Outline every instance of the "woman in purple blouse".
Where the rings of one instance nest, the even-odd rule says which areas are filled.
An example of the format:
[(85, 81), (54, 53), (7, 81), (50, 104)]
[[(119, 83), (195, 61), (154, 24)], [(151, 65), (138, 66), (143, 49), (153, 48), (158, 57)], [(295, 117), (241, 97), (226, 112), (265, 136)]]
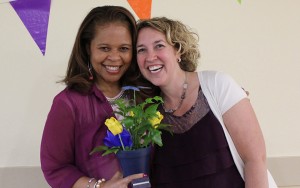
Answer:
[(130, 12), (123, 7), (115, 6), (105, 6), (101, 7), (97, 7), (90, 11), (83, 21), (78, 31), (70, 58), (67, 70), (66, 75), (63, 81), (66, 85), (65, 89), (55, 96), (52, 106), (47, 118), (42, 138), (40, 155), (41, 159), (41, 165), (45, 178), (51, 187), (56, 188), (85, 188), (100, 187), (104, 188), (115, 187), (119, 188), (126, 187), (131, 180), (142, 177), (144, 174), (137, 174), (123, 178), (120, 172), (119, 164), (114, 155), (101, 156), (101, 153), (89, 154), (95, 146), (102, 145), (107, 128), (104, 124), (105, 119), (113, 115), (113, 110), (110, 102), (121, 97), (125, 98), (132, 96), (126, 91), (122, 90), (122, 85), (138, 85), (147, 83), (141, 76), (136, 61), (135, 45), (136, 41), (136, 21)]

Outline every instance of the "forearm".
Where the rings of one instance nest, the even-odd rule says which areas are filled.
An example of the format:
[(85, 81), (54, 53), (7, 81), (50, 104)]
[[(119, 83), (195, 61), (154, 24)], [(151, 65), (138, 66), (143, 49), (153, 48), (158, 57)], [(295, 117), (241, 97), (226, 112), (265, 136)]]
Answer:
[(245, 162), (244, 174), (245, 176), (245, 188), (268, 188), (268, 184), (267, 171), (266, 164), (265, 160), (261, 159), (262, 160), (250, 161)]
[(45, 178), (50, 186), (55, 188), (57, 187), (64, 188), (68, 188), (72, 187), (77, 180), (84, 176), (81, 172), (76, 169), (76, 167), (71, 167), (67, 168), (67, 167), (59, 169), (59, 168), (50, 169), (46, 169), (46, 165), (42, 166), (42, 167)]

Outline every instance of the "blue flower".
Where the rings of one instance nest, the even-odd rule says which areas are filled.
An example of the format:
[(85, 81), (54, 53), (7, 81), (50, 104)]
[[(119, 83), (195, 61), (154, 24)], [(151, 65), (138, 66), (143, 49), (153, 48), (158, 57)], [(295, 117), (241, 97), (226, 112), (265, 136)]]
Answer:
[(150, 87), (140, 86), (134, 87), (136, 86), (123, 86), (122, 89), (125, 90), (129, 90), (140, 91), (140, 89), (153, 89)]
[(122, 89), (125, 90), (130, 90), (139, 91), (141, 90), (137, 87), (133, 86), (123, 86)]
[[(122, 145), (120, 141), (119, 135), (115, 135), (115, 136), (108, 130), (107, 129), (107, 134), (105, 138), (104, 139), (104, 144), (108, 147), (122, 147)], [(120, 136), (124, 145), (124, 147), (132, 147), (133, 144), (130, 133), (125, 129), (124, 128), (122, 133), (120, 133)]]

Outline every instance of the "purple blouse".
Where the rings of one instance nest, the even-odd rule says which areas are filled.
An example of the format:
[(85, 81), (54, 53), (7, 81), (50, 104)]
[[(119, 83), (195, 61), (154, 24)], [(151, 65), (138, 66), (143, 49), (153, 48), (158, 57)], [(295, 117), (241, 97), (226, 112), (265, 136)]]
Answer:
[(70, 188), (80, 177), (85, 176), (89, 177), (110, 179), (119, 168), (119, 164), (114, 155), (109, 155), (102, 157), (101, 153), (89, 154), (95, 146), (103, 145), (103, 138), (105, 137), (107, 128), (104, 123), (107, 118), (114, 116), (112, 108), (100, 90), (94, 85), (91, 92), (87, 95), (83, 95), (75, 91), (66, 88), (55, 97), (50, 111), (47, 118), (42, 138), (40, 156), (42, 170), (47, 181), (52, 188)]

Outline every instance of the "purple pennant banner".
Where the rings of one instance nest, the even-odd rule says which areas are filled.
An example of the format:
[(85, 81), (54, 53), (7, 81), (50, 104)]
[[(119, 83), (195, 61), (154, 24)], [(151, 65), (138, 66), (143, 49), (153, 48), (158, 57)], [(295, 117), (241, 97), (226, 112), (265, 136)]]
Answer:
[(0, 4), (5, 3), (11, 2), (12, 1), (16, 1), (14, 0), (0, 0)]
[(10, 3), (20, 18), (32, 37), (40, 49), (43, 55), (45, 55), (46, 47), (46, 41), (47, 37), (48, 25), (50, 9), (51, 0), (16, 0), (18, 1), (14, 1), (10, 2)]

